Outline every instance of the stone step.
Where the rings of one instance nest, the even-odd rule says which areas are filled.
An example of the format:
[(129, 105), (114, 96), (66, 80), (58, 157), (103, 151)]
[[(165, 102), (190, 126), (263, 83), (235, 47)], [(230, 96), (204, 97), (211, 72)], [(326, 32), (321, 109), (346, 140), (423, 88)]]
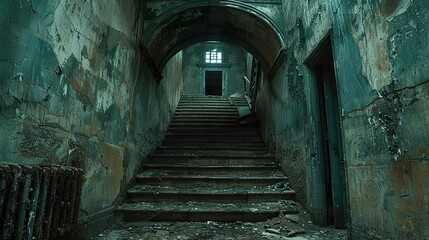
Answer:
[(176, 110), (174, 118), (181, 117), (200, 117), (198, 116), (207, 117), (230, 117), (234, 116), (235, 117), (239, 117), (237, 111), (220, 112), (218, 111), (206, 111), (202, 112), (197, 110), (192, 110), (188, 111), (177, 111)]
[(139, 221), (212, 221), (233, 222), (237, 221), (250, 222), (256, 222), (279, 216), (281, 214), (296, 214), (297, 211), (293, 201), (282, 200), (284, 201), (276, 201), (260, 203), (243, 203), (239, 204), (227, 203), (205, 202), (180, 202), (154, 203), (148, 202), (130, 203), (124, 204), (117, 208), (116, 215), (121, 220), (126, 222)]
[(198, 115), (194, 114), (190, 114), (188, 115), (182, 114), (177, 114), (173, 117), (172, 121), (179, 120), (186, 121), (184, 120), (195, 121), (199, 120), (203, 121), (222, 120), (230, 120), (230, 121), (234, 120), (238, 120), (239, 117), (238, 114), (221, 114), (223, 115), (216, 114), (211, 114), (209, 113), (205, 114)]
[(224, 155), (210, 156), (206, 155), (184, 154), (163, 154), (155, 153), (149, 157), (148, 164), (154, 163), (159, 164), (165, 164), (196, 165), (200, 166), (223, 165), (235, 165), (258, 166), (277, 166), (277, 163), (274, 162), (274, 158), (270, 155), (266, 156), (248, 156), (242, 157), (238, 156)]
[(166, 134), (166, 137), (175, 136), (184, 136), (182, 137), (189, 136), (187, 137), (194, 136), (195, 138), (199, 137), (210, 138), (214, 137), (227, 139), (228, 138), (238, 138), (247, 139), (248, 137), (253, 138), (257, 137), (261, 138), (258, 130), (254, 128), (242, 128), (240, 127), (227, 129), (206, 127), (187, 127), (181, 126), (183, 127), (171, 127)]
[(195, 136), (200, 135), (222, 135), (226, 136), (230, 135), (247, 136), (260, 136), (259, 132), (256, 128), (246, 127), (237, 126), (236, 128), (231, 128), (227, 129), (208, 127), (191, 127), (181, 126), (179, 127), (170, 127), (167, 132), (168, 135), (173, 134), (177, 134), (181, 135), (186, 134), (190, 134), (188, 135), (194, 134)]
[(140, 184), (153, 185), (169, 186), (173, 185), (178, 186), (187, 186), (191, 188), (198, 186), (216, 185), (224, 187), (263, 186), (268, 186), (276, 184), (283, 181), (287, 181), (287, 177), (283, 176), (235, 176), (228, 175), (224, 176), (220, 175), (209, 175), (211, 176), (203, 175), (194, 175), (172, 174), (146, 171), (136, 176), (136, 183)]
[(200, 114), (215, 113), (221, 115), (229, 115), (233, 114), (238, 115), (236, 107), (222, 108), (209, 108), (189, 107), (182, 107), (184, 108), (178, 107), (176, 110), (177, 113), (182, 114), (186, 112), (188, 112), (188, 114), (196, 114), (196, 115)]
[(191, 128), (184, 129), (186, 128), (170, 128), (167, 133), (166, 137), (175, 136), (188, 136), (201, 137), (205, 136), (210, 137), (223, 137), (227, 138), (232, 137), (238, 137), (242, 138), (253, 137), (260, 137), (259, 131), (256, 129), (246, 129), (246, 131), (243, 131), (239, 129), (232, 129), (221, 131), (222, 130), (204, 129), (200, 129), (196, 130)]
[(187, 105), (196, 106), (202, 106), (200, 107), (216, 105), (217, 106), (234, 106), (234, 103), (231, 104), (228, 100), (215, 101), (213, 100), (207, 101), (203, 101), (185, 100), (180, 100), (178, 106), (189, 106)]
[(178, 118), (173, 118), (171, 123), (174, 124), (188, 124), (191, 126), (197, 124), (211, 124), (209, 125), (216, 124), (234, 124), (238, 125), (239, 118), (237, 117), (229, 117), (227, 118)]
[(177, 107), (177, 109), (181, 108), (185, 108), (189, 107), (205, 109), (205, 108), (209, 108), (213, 107), (218, 108), (235, 108), (238, 106), (246, 106), (248, 105), (247, 102), (241, 102), (233, 103), (232, 105), (228, 102), (221, 102), (217, 103), (211, 102), (213, 103), (207, 102), (194, 103), (188, 102), (189, 103), (183, 102), (179, 102), (179, 104)]
[(192, 95), (182, 95), (180, 100), (183, 101), (205, 101), (229, 101), (229, 99), (231, 99), (235, 101), (237, 100), (242, 101), (246, 101), (246, 99), (244, 96), (240, 97), (234, 97), (216, 96), (210, 96)]
[(173, 122), (170, 124), (170, 128), (177, 129), (183, 128), (188, 129), (196, 129), (201, 130), (201, 129), (205, 130), (205, 129), (209, 130), (211, 129), (224, 130), (226, 131), (232, 129), (244, 129), (242, 130), (252, 129), (257, 131), (256, 125), (254, 124), (249, 124), (241, 125), (236, 122), (229, 123), (221, 122), (205, 123), (207, 122), (195, 122), (191, 123), (187, 122)]
[(227, 143), (240, 142), (252, 143), (250, 142), (259, 143), (264, 143), (259, 135), (252, 136), (250, 135), (246, 136), (235, 134), (237, 135), (221, 135), (217, 134), (211, 135), (199, 134), (201, 135), (191, 134), (182, 134), (184, 135), (176, 134), (169, 134), (171, 135), (166, 135), (163, 142), (185, 141), (206, 142), (212, 141), (213, 142), (223, 142)]
[(161, 146), (156, 149), (156, 153), (167, 154), (188, 154), (190, 153), (200, 155), (216, 156), (221, 155), (242, 156), (260, 156), (264, 155), (268, 153), (267, 147), (245, 147), (237, 146), (239, 147), (229, 146)]
[(277, 190), (273, 186), (242, 188), (213, 188), (213, 186), (205, 186), (203, 187), (190, 189), (186, 187), (168, 186), (137, 185), (127, 192), (130, 202), (186, 202), (190, 201), (199, 202), (203, 201), (206, 202), (231, 203), (251, 203), (281, 200), (292, 200), (295, 196), (295, 191), (288, 189)]
[(146, 171), (170, 174), (195, 175), (230, 175), (235, 176), (240, 175), (254, 176), (269, 175), (275, 175), (281, 173), (279, 170), (277, 165), (201, 165), (189, 165), (167, 164), (151, 163), (143, 164), (143, 169)]
[(228, 146), (236, 148), (241, 147), (248, 148), (252, 147), (263, 148), (265, 147), (265, 143), (261, 141), (256, 141), (242, 140), (240, 139), (236, 140), (232, 139), (216, 140), (218, 141), (211, 139), (207, 140), (199, 139), (195, 139), (187, 138), (189, 139), (175, 140), (170, 140), (166, 139), (164, 140), (162, 145), (165, 146), (181, 146), (204, 147), (215, 147), (217, 148), (224, 147), (226, 143)]
[(235, 111), (237, 110), (236, 106), (232, 105), (218, 105), (214, 104), (210, 105), (195, 105), (191, 104), (187, 105), (181, 105), (179, 104), (176, 109), (176, 110), (189, 109), (197, 109), (201, 111), (208, 110), (216, 110), (220, 111), (225, 110), (231, 110)]

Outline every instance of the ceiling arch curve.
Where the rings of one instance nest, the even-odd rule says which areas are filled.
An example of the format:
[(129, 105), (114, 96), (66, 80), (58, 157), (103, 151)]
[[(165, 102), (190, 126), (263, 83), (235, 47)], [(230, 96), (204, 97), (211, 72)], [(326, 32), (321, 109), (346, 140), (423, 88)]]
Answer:
[(157, 78), (162, 78), (161, 71), (169, 59), (181, 50), (193, 44), (204, 41), (221, 41), (239, 45), (258, 58), (262, 68), (268, 77), (273, 74), (284, 59), (284, 42), (283, 35), (275, 23), (265, 14), (249, 5), (234, 1), (223, 1), (215, 5), (208, 5), (208, 1), (197, 1), (187, 4), (181, 5), (166, 11), (150, 23), (150, 27), (145, 32), (142, 43), (145, 49), (146, 57), (150, 57), (151, 68)]

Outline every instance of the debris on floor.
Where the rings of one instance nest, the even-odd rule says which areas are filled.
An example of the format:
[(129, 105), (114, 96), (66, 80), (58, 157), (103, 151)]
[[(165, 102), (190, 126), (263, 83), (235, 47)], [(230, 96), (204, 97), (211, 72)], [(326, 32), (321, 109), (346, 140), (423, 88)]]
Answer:
[(330, 227), (321, 227), (313, 224), (308, 215), (303, 209), (299, 209), (300, 215), (291, 214), (287, 214), (262, 222), (253, 223), (247, 222), (239, 222), (228, 223), (212, 221), (198, 222), (137, 222), (125, 224), (125, 223), (118, 224), (109, 229), (97, 236), (92, 238), (94, 240), (124, 240), (128, 239), (141, 240), (240, 240), (316, 240), (320, 239), (333, 240), (343, 240), (347, 239), (347, 232), (343, 229), (337, 229)]

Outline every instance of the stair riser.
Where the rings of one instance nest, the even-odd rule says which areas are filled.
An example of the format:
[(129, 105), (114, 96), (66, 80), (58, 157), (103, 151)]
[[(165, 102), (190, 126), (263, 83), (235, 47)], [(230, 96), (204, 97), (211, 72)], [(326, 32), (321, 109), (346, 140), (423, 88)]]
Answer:
[(239, 117), (239, 116), (235, 114), (223, 115), (221, 116), (213, 114), (207, 114), (203, 115), (178, 115), (174, 116), (172, 120), (175, 121), (179, 120), (180, 121), (187, 121), (185, 120), (194, 121), (220, 121), (224, 120), (233, 121), (237, 121)]
[(170, 127), (180, 130), (181, 128), (185, 129), (189, 129), (202, 130), (200, 129), (209, 130), (220, 130), (227, 131), (231, 129), (235, 130), (239, 129), (242, 131), (244, 131), (248, 129), (253, 129), (251, 130), (256, 131), (255, 125), (249, 124), (242, 125), (236, 124), (229, 124), (215, 123), (217, 124), (201, 123), (190, 124), (188, 123), (171, 123)]
[(228, 119), (204, 119), (200, 118), (192, 119), (173, 119), (171, 123), (171, 125), (185, 125), (185, 124), (190, 126), (201, 125), (205, 124), (206, 125), (239, 125), (238, 122), (238, 118), (236, 117), (231, 117)]
[(228, 104), (228, 105), (232, 103), (233, 104), (248, 104), (246, 100), (242, 99), (244, 100), (230, 99), (233, 101), (229, 101), (229, 99), (214, 100), (210, 100), (198, 99), (199, 100), (193, 99), (181, 99), (179, 102), (179, 104)]
[(178, 105), (178, 107), (186, 107), (190, 106), (194, 107), (210, 107), (214, 106), (221, 107), (235, 107), (234, 103), (232, 106), (228, 101), (226, 102), (203, 102), (195, 103), (191, 101), (186, 102), (184, 101), (180, 101)]
[(202, 100), (198, 101), (192, 100), (183, 100), (179, 101), (179, 105), (184, 105), (188, 104), (193, 105), (231, 105), (248, 105), (247, 101), (245, 100), (236, 100), (232, 101), (232, 104), (229, 100), (225, 99), (226, 100), (216, 101), (206, 101)]
[(190, 153), (198, 155), (216, 156), (219, 155), (240, 156), (262, 156), (266, 154), (267, 154), (267, 150), (229, 150), (203, 149), (157, 149), (157, 153), (162, 154), (190, 154)]
[(213, 130), (209, 131), (193, 130), (174, 130), (170, 129), (165, 137), (167, 138), (171, 136), (178, 137), (185, 136), (198, 138), (203, 137), (210, 137), (227, 138), (231, 137), (238, 138), (242, 138), (246, 139), (251, 138), (256, 138), (254, 137), (260, 138), (259, 132), (251, 130), (253, 131), (248, 130), (246, 132), (230, 130), (229, 131)]
[(276, 163), (272, 161), (264, 161), (257, 159), (250, 159), (244, 160), (245, 159), (232, 160), (226, 160), (204, 159), (188, 159), (182, 160), (184, 159), (170, 158), (164, 158), (162, 159), (151, 159), (147, 162), (149, 163), (170, 164), (194, 165), (204, 166), (223, 165), (227, 165), (234, 166), (232, 165), (251, 166), (268, 166), (272, 164)]
[(230, 100), (235, 103), (238, 102), (242, 102), (247, 103), (247, 100), (243, 98), (229, 98), (227, 97), (215, 99), (208, 99), (204, 97), (194, 98), (196, 97), (188, 98), (184, 98), (182, 97), (179, 102), (182, 103), (187, 103), (185, 102), (192, 103), (196, 103), (196, 104), (204, 102), (221, 103), (230, 103)]
[(232, 142), (228, 141), (220, 142), (215, 142), (213, 141), (207, 142), (183, 141), (181, 142), (177, 141), (164, 141), (162, 145), (165, 146), (169, 147), (180, 146), (186, 146), (213, 147), (222, 147), (226, 145), (224, 144), (227, 144), (232, 147), (236, 148), (240, 147), (244, 148), (248, 148), (252, 147), (261, 148), (265, 147), (265, 144), (263, 143), (249, 142), (251, 143), (239, 142)]
[(206, 112), (190, 111), (176, 111), (174, 118), (197, 118), (202, 117), (202, 118), (206, 117), (211, 118), (209, 117), (226, 118), (233, 117), (238, 118), (239, 116), (237, 112), (238, 111), (232, 111), (220, 113), (217, 111)]
[(193, 125), (181, 125), (173, 124), (168, 130), (167, 134), (174, 133), (179, 134), (181, 133), (198, 135), (211, 134), (224, 135), (228, 135), (232, 134), (238, 136), (256, 136), (260, 132), (254, 126), (250, 125)]
[(176, 111), (186, 110), (188, 109), (193, 110), (193, 109), (201, 111), (212, 110), (223, 112), (224, 111), (237, 111), (237, 107), (235, 106), (191, 106), (193, 105), (185, 106), (181, 106), (179, 105), (176, 109)]
[(208, 109), (192, 108), (178, 108), (180, 109), (176, 109), (176, 113), (181, 114), (194, 114), (198, 115), (209, 114), (216, 114), (220, 116), (224, 116), (233, 115), (239, 116), (238, 115), (237, 109), (233, 108), (227, 109), (212, 109), (206, 108)]
[(189, 164), (198, 166), (200, 165), (235, 166), (239, 165), (244, 166), (249, 166), (247, 165), (256, 166), (254, 165), (265, 166), (275, 164), (274, 158), (270, 156), (250, 157), (249, 156), (243, 157), (236, 156), (238, 157), (227, 156), (223, 157), (217, 156), (213, 157), (207, 156), (197, 156), (199, 155), (192, 156), (170, 155), (161, 155), (157, 154), (150, 157), (147, 162), (149, 165), (150, 163), (157, 164), (181, 164), (185, 165)]
[(238, 107), (248, 106), (248, 105), (244, 103), (245, 104), (241, 103), (236, 105), (225, 104), (221, 103), (223, 104), (179, 104), (176, 109), (184, 109), (188, 108), (197, 109), (232, 109), (237, 110), (237, 106)]
[(159, 193), (127, 193), (131, 203), (132, 202), (186, 202), (190, 201), (197, 202), (201, 201), (208, 202), (233, 203), (258, 203), (270, 201), (287, 200), (292, 200), (296, 197), (293, 193), (287, 194), (255, 194), (251, 195), (236, 193), (238, 194), (218, 194), (214, 195), (202, 194), (180, 194), (157, 192)]
[(203, 178), (205, 179), (197, 178), (199, 179), (191, 178), (159, 178), (161, 179), (155, 178), (146, 178), (136, 177), (136, 183), (141, 184), (149, 185), (154, 184), (161, 186), (169, 186), (173, 185), (182, 187), (189, 186), (189, 188), (200, 187), (206, 187), (212, 185), (216, 185), (216, 186), (228, 188), (233, 187), (242, 187), (265, 186), (270, 186), (282, 181), (277, 179), (256, 179), (258, 180), (250, 179), (236, 179), (232, 178), (228, 179), (217, 179)]
[(184, 135), (167, 135), (164, 140), (164, 143), (176, 142), (179, 141), (188, 142), (192, 141), (197, 142), (212, 142), (216, 143), (217, 142), (232, 143), (236, 142), (249, 143), (256, 143), (265, 144), (259, 136), (252, 137), (250, 136), (248, 137), (244, 137), (240, 135), (222, 136), (208, 136), (202, 135), (198, 136), (192, 135), (194, 136)]
[(144, 167), (145, 170), (150, 170), (154, 172), (164, 173), (168, 174), (189, 175), (204, 175), (209, 177), (212, 176), (227, 176), (236, 177), (237, 175), (242, 176), (266, 176), (273, 175), (279, 172), (277, 168), (265, 168), (261, 169), (257, 168), (253, 170), (245, 169), (241, 169), (233, 170), (235, 169), (216, 170), (204, 168), (194, 169), (181, 168), (183, 169), (175, 168), (170, 168), (148, 167)]
[[(184, 221), (203, 222), (207, 221), (230, 222), (242, 221), (243, 222), (257, 222), (264, 221), (271, 218), (277, 217), (280, 215), (280, 211), (262, 212), (258, 213), (248, 212), (208, 212), (191, 212), (169, 211), (162, 212), (152, 211), (123, 211), (119, 210), (116, 214), (119, 220), (126, 222), (147, 221)], [(294, 214), (298, 212), (295, 210), (290, 210), (286, 211), (282, 211), (283, 214)]]

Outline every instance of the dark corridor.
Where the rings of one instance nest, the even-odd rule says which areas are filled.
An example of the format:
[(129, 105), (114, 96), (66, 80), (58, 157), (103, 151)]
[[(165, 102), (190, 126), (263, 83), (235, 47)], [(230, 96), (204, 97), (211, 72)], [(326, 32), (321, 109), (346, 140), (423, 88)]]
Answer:
[(222, 96), (222, 71), (205, 71), (205, 95)]

